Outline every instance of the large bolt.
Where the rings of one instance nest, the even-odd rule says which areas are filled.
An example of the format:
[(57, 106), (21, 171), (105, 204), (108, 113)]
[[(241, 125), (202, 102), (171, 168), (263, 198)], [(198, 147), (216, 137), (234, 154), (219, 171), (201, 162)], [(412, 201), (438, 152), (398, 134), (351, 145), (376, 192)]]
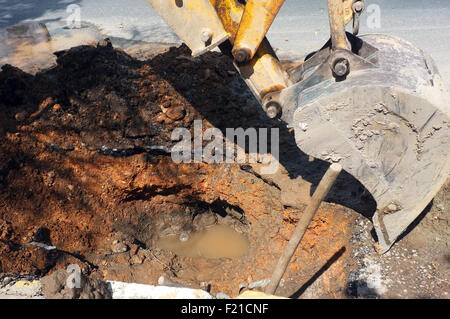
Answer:
[(233, 50), (233, 52), (232, 52), (234, 56), (236, 62), (241, 64), (247, 62), (250, 58), (250, 50), (245, 48), (239, 48), (241, 49)]
[(363, 11), (365, 6), (363, 1), (357, 1), (353, 3), (352, 8), (354, 12), (359, 13)]
[(348, 60), (344, 58), (340, 58), (336, 60), (333, 65), (333, 71), (337, 77), (343, 77), (345, 76), (349, 73), (350, 69), (350, 65)]
[(280, 113), (281, 109), (278, 103), (274, 102), (270, 102), (266, 107), (266, 113), (268, 117), (272, 119), (277, 118)]

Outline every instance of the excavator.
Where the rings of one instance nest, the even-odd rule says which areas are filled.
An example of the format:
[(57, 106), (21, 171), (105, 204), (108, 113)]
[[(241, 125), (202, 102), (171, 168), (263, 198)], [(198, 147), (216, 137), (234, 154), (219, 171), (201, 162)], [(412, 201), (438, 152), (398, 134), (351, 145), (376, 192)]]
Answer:
[[(338, 163), (370, 192), (378, 205), (372, 219), (378, 239), (379, 253), (387, 252), (399, 237), (422, 212), (447, 180), (450, 170), (450, 98), (432, 59), (420, 49), (408, 42), (392, 36), (374, 34), (358, 36), (361, 15), (366, 5), (365, 0), (327, 0), (330, 34), (330, 40), (315, 52), (311, 53), (300, 63), (289, 69), (284, 69), (266, 37), (268, 31), (285, 0), (146, 0), (196, 56), (217, 48), (232, 59), (237, 70), (269, 118), (278, 118), (294, 131), (296, 144), (306, 154), (331, 163)], [(351, 21), (351, 32), (345, 31)]]

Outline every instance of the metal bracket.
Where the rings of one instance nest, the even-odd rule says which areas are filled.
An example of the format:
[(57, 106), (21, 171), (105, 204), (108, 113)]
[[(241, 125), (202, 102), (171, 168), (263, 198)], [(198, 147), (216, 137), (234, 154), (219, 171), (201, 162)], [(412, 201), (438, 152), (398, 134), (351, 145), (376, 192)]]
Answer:
[(218, 15), (209, 0), (170, 1), (168, 0), (146, 0), (175, 32), (179, 38), (185, 42), (191, 50), (194, 57), (202, 54), (216, 47), (230, 38), (230, 34), (226, 32)]
[(360, 25), (360, 17), (365, 8), (365, 0), (355, 0), (353, 4), (352, 3), (353, 17), (353, 35), (357, 35), (359, 33)]
[[(313, 75), (317, 76), (316, 70), (320, 68), (320, 66), (324, 65), (333, 53), (331, 46), (331, 40), (329, 40), (320, 50), (316, 52), (300, 65), (292, 69), (288, 70), (288, 74), (292, 82), (295, 83), (305, 80)], [(347, 37), (351, 47), (351, 51), (343, 50), (339, 50), (340, 52), (345, 51), (348, 59), (348, 55), (356, 56), (365, 61), (370, 63), (374, 67), (377, 63), (377, 57), (376, 53), (378, 50), (371, 45), (350, 33), (347, 33)], [(335, 54), (334, 59), (345, 57), (340, 54)], [(351, 66), (353, 71), (358, 70), (357, 64), (355, 67)], [(328, 65), (332, 68), (333, 63)], [(355, 62), (355, 59), (350, 59)]]

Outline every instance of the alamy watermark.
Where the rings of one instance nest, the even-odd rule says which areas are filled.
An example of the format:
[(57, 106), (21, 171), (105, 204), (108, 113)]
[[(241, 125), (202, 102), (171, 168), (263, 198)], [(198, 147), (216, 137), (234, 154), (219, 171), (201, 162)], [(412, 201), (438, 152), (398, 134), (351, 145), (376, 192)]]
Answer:
[(366, 20), (368, 28), (373, 29), (377, 29), (381, 28), (381, 7), (377, 4), (370, 4), (367, 8), (366, 10), (368, 15), (367, 20)]
[[(199, 163), (203, 162), (210, 163), (250, 163), (248, 164), (262, 163), (261, 173), (266, 174), (273, 174), (277, 172), (279, 164), (278, 160), (279, 156), (279, 128), (270, 128), (270, 146), (269, 143), (269, 128), (248, 128), (244, 130), (243, 128), (229, 128), (225, 129), (226, 141), (224, 144), (224, 136), (221, 130), (217, 128), (208, 128), (203, 133), (202, 120), (194, 120), (194, 129), (193, 144), (191, 133), (187, 128), (176, 128), (171, 135), (171, 139), (178, 142), (173, 147), (171, 151), (172, 160), (176, 163)], [(204, 147), (202, 142), (208, 142)], [(248, 157), (245, 151), (248, 150)]]
[(81, 28), (81, 7), (78, 5), (74, 4), (70, 4), (66, 9), (66, 13), (70, 14), (67, 16), (66, 21), (66, 27), (72, 29), (77, 29)]
[(79, 265), (75, 264), (71, 264), (67, 267), (66, 271), (69, 275), (66, 280), (66, 287), (71, 289), (74, 288), (81, 288), (81, 270)]

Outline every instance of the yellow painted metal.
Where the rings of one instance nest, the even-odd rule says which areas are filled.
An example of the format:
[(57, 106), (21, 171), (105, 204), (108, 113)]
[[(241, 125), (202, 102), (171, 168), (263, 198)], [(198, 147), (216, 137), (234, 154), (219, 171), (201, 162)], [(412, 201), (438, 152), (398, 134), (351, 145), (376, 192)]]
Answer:
[(230, 35), (229, 41), (234, 44), (237, 32), (238, 31), (240, 22), (243, 15), (245, 6), (236, 0), (209, 0), (215, 9), (225, 29)]
[(233, 55), (237, 61), (242, 62), (249, 60), (254, 56), (260, 44), (261, 43), (285, 0), (248, 0), (245, 6), (245, 10), (240, 23), (238, 33), (237, 33), (233, 49)]
[(183, 42), (185, 42), (192, 51), (192, 55), (196, 56), (210, 50), (219, 45), (228, 39), (229, 35), (225, 30), (217, 14), (209, 0), (146, 0), (174, 31)]
[[(190, 48), (195, 56), (203, 53), (222, 43), (228, 39), (235, 52), (244, 49), (250, 58), (246, 63), (241, 63), (236, 66), (242, 76), (254, 94), (260, 101), (268, 93), (281, 90), (287, 87), (291, 84), (288, 77), (265, 35), (285, 0), (250, 0), (244, 5), (237, 0), (147, 0), (177, 34)], [(338, 48), (348, 48), (345, 32), (345, 25), (349, 23), (353, 17), (352, 5), (355, 0), (328, 0), (331, 32), (334, 46)]]
[(354, 0), (343, 0), (342, 3), (343, 7), (344, 25), (350, 24), (348, 23), (353, 20), (353, 10), (352, 6), (354, 2)]
[(345, 12), (344, 5), (345, 3), (341, 0), (328, 0), (328, 9), (330, 26), (332, 45), (333, 49), (343, 49), (350, 50), (350, 45), (348, 42), (345, 30), (346, 20)]
[[(270, 92), (281, 90), (289, 86), (288, 77), (276, 55), (267, 39), (263, 39), (253, 58), (248, 63), (236, 65), (242, 77), (257, 98), (261, 101), (263, 96)], [(223, 24), (225, 29), (230, 35), (230, 41), (232, 45), (238, 32), (241, 19), (244, 13), (244, 6), (236, 0), (210, 0), (216, 10)]]
[(252, 60), (248, 63), (244, 65), (239, 65), (240, 74), (257, 97), (260, 100), (268, 93), (282, 90), (290, 85), (287, 74), (283, 69), (280, 62), (267, 39), (264, 39)]

